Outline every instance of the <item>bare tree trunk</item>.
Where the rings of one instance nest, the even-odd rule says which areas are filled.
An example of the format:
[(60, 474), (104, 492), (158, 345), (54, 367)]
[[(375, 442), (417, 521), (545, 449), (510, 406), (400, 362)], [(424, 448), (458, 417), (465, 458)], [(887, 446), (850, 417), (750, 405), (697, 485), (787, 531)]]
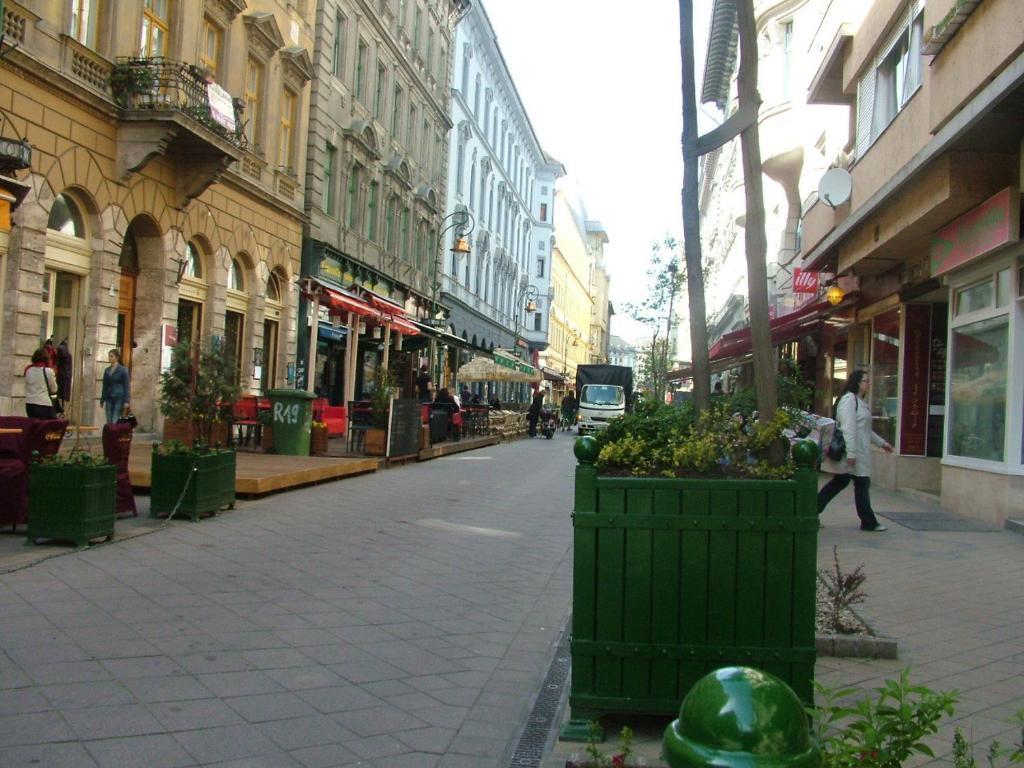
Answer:
[[(758, 123), (755, 119), (741, 134), (741, 141), (746, 209), (745, 237), (751, 336), (756, 397), (760, 420), (764, 423), (773, 418), (777, 405), (776, 376), (768, 310), (766, 256), (767, 248), (765, 228), (762, 175)], [(758, 72), (758, 50), (752, 0), (736, 0), (739, 35), (740, 59), (738, 75), (738, 108), (752, 102), (760, 102), (757, 90)]]
[(699, 217), (699, 174), (696, 142), (698, 136), (693, 38), (693, 0), (679, 0), (683, 114), (682, 145), (684, 164), (684, 176), (681, 196), (691, 345), (694, 406), (698, 413), (710, 409), (710, 375)]

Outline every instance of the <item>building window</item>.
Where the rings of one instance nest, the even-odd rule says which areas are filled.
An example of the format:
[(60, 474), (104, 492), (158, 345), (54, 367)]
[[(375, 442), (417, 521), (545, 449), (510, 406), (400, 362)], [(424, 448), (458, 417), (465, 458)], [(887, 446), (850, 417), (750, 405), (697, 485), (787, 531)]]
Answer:
[(791, 19), (782, 25), (782, 66), (781, 89), (783, 99), (788, 100), (790, 96), (790, 87), (792, 56), (793, 42), (794, 22)]
[(324, 212), (331, 217), (335, 214), (335, 172), (337, 149), (329, 143), (326, 146), (324, 169)]
[(412, 43), (413, 51), (418, 53), (420, 46), (420, 37), (422, 21), (422, 9), (417, 5), (414, 12), (414, 23), (412, 35)]
[(263, 122), (261, 97), (263, 78), (263, 65), (251, 55), (247, 62), (245, 90), (244, 94), (246, 119), (245, 124), (245, 133), (250, 145), (258, 148), (262, 143), (262, 126)]
[(354, 165), (350, 173), (347, 198), (348, 226), (350, 230), (357, 231), (358, 225), (358, 215), (359, 189), (361, 172), (359, 165)]
[(465, 148), (461, 141), (458, 142), (456, 165), (456, 192), (460, 195), (462, 194), (465, 160)]
[(1001, 462), (1004, 458), (1008, 360), (1009, 362), (1009, 324), (1006, 315), (956, 327), (952, 331), (950, 362), (950, 394), (949, 453), (958, 456)]
[(479, 121), (480, 113), (481, 87), (481, 79), (478, 74), (475, 84), (473, 102), (473, 113), (475, 118)]
[(375, 89), (373, 114), (376, 119), (381, 119), (383, 110), (384, 90), (386, 82), (386, 68), (384, 64), (378, 62), (377, 69), (377, 77)]
[(294, 125), (295, 127), (297, 98), (294, 92), (285, 88), (282, 93), (278, 155), (278, 166), (290, 174), (295, 175), (294, 151), (295, 143)]
[(545, 244), (544, 240), (539, 240), (538, 243), (538, 249), (537, 247), (538, 252), (544, 252), (545, 248)]
[(204, 276), (202, 267), (203, 263), (201, 255), (195, 244), (190, 241), (187, 243), (186, 252), (186, 262), (183, 277), (198, 280), (202, 280)]
[(476, 165), (475, 154), (473, 161), (471, 164), (471, 168), (469, 186), (469, 208), (475, 211), (476, 170)]
[(367, 45), (364, 41), (360, 39), (358, 44), (357, 51), (356, 68), (354, 88), (356, 98), (360, 101), (364, 103), (365, 95), (365, 82), (367, 58)]
[(396, 82), (394, 88), (391, 120), (390, 127), (390, 131), (393, 138), (397, 138), (401, 123), (400, 124), (401, 113), (403, 106), (403, 90), (400, 85)]
[(385, 242), (384, 240), (385, 251), (390, 254), (395, 254), (395, 243), (397, 204), (397, 198), (393, 196), (388, 199), (385, 214)]
[(433, 73), (434, 45), (434, 32), (432, 28), (428, 28), (427, 37), (427, 45), (425, 59), (425, 64), (428, 75)]
[(546, 268), (546, 259), (543, 257), (537, 257), (537, 266), (536, 277), (544, 277)]
[(539, 311), (534, 314), (534, 331), (543, 331), (543, 314)]
[(407, 149), (411, 152), (415, 149), (415, 132), (418, 115), (418, 111), (415, 104), (410, 103), (409, 108), (409, 115), (407, 127), (408, 136), (407, 137)]
[(896, 427), (898, 415), (898, 407), (900, 331), (901, 311), (897, 308), (878, 316), (873, 319), (870, 398), (873, 421), (873, 430), (891, 444), (896, 444)]
[(344, 46), (346, 31), (346, 19), (344, 15), (339, 12), (334, 16), (334, 34), (332, 44), (331, 72), (334, 77), (341, 78), (343, 75), (343, 68)]
[(374, 181), (369, 184), (367, 202), (365, 235), (367, 240), (376, 241), (377, 235), (376, 225), (378, 204), (379, 186), (378, 181)]
[(141, 32), (140, 50), (141, 56), (146, 57), (166, 56), (168, 48), (169, 26), (169, 0), (143, 0), (143, 16)]
[(540, 213), (539, 218), (541, 222), (546, 222), (548, 219), (548, 207), (546, 203), (540, 203)]
[(861, 80), (858, 86), (857, 103), (857, 156), (861, 156), (880, 135), (905, 106), (922, 82), (922, 66), (923, 10), (921, 0), (915, 0), (908, 8), (905, 22), (883, 48), (873, 67)]
[(243, 293), (245, 289), (244, 269), (240, 261), (236, 258), (231, 260), (228, 278), (228, 289), (238, 292)]
[(91, 48), (95, 47), (95, 41), (99, 0), (72, 0), (72, 13), (70, 35), (83, 45)]
[(401, 214), (399, 238), (399, 250), (400, 256), (403, 261), (409, 261), (409, 255), (410, 219), (410, 208), (404, 208)]
[(206, 16), (203, 23), (203, 48), (200, 54), (200, 64), (216, 78), (222, 49), (223, 37), (223, 30)]

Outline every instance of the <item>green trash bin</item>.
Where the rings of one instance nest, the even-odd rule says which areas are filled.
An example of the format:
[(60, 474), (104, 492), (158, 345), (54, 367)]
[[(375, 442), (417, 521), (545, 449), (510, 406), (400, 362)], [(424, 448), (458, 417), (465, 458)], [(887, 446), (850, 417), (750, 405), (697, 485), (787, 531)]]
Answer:
[(282, 454), (308, 456), (312, 421), (312, 403), (316, 396), (303, 390), (279, 389), (267, 392), (271, 402), (272, 426), (276, 452)]

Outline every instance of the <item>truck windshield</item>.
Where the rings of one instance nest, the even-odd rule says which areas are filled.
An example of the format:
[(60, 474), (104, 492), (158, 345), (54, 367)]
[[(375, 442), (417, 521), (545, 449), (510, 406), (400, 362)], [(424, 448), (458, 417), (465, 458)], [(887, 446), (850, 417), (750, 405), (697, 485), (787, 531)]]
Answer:
[(602, 406), (613, 406), (622, 405), (624, 400), (623, 391), (622, 387), (611, 385), (586, 385), (583, 388), (580, 400), (580, 404), (586, 404)]

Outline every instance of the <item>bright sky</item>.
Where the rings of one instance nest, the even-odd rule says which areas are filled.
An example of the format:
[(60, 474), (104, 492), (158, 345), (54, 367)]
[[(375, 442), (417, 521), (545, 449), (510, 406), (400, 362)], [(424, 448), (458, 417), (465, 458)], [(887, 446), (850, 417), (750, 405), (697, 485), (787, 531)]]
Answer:
[[(674, 0), (642, 0), (629, 4), (614, 0), (485, 0), (484, 5), (515, 83), (542, 147), (565, 165), (571, 178), (577, 182), (590, 218), (600, 220), (607, 231), (606, 267), (611, 275), (611, 298), (618, 313), (612, 320), (612, 333), (631, 341), (646, 334), (644, 327), (626, 317), (624, 304), (641, 300), (646, 290), (646, 270), (652, 243), (671, 233), (681, 240), (681, 97), (678, 8)], [(695, 35), (700, 40), (706, 35), (711, 0), (695, 0)], [(703, 67), (703, 52), (697, 54), (698, 84)]]

